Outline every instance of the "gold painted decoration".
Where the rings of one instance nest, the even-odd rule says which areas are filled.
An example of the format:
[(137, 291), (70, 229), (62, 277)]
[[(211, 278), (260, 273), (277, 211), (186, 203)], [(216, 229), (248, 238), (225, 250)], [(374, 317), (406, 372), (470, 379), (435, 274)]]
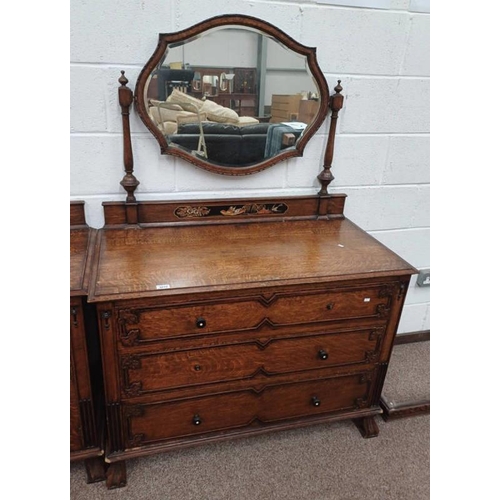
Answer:
[(180, 218), (190, 218), (203, 217), (209, 215), (211, 209), (207, 207), (200, 207), (184, 206), (182, 207), (178, 207), (175, 211), (175, 215)]
[(181, 218), (194, 218), (211, 216), (212, 217), (220, 216), (231, 217), (246, 215), (270, 215), (275, 214), (277, 215), (286, 213), (288, 206), (284, 203), (278, 203), (276, 204), (260, 204), (238, 205), (214, 206), (210, 207), (204, 206), (200, 207), (192, 206), (184, 206), (176, 208), (175, 213), (176, 217)]

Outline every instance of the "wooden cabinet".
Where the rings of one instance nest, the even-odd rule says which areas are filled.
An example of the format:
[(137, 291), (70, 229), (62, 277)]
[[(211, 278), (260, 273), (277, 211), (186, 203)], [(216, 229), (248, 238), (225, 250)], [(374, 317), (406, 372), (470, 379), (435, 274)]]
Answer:
[(94, 306), (89, 306), (86, 299), (96, 232), (88, 227), (85, 222), (83, 202), (72, 202), (70, 206), (70, 254), (71, 258), (69, 319), (70, 321), (70, 460), (85, 460), (88, 483), (105, 479), (102, 417), (103, 413), (102, 402), (99, 396), (99, 377), (101, 373), (100, 358), (98, 353), (97, 326)]
[[(258, 116), (259, 92), (256, 68), (212, 67), (191, 67), (191, 70), (195, 72), (199, 82), (190, 86), (190, 93), (195, 97), (201, 99), (208, 90), (209, 95), (208, 99), (222, 106), (232, 109), (240, 116), (247, 116), (254, 117)], [(203, 77), (217, 77), (217, 86), (203, 83)], [(222, 74), (234, 75), (232, 80), (228, 80), (222, 81)]]
[(286, 95), (272, 94), (271, 113), (271, 117), (270, 122), (273, 123), (296, 121), (298, 120), (300, 103), (302, 98), (301, 94)]
[(302, 99), (301, 94), (285, 95), (272, 94), (271, 115), (270, 123), (274, 123), (296, 121), (309, 124), (315, 119), (319, 110), (320, 103), (316, 100), (312, 100)]
[(299, 122), (310, 124), (314, 119), (318, 113), (320, 104), (318, 100), (301, 100), (299, 104), (298, 119)]
[[(119, 203), (105, 204), (106, 226), (98, 232), (95, 278), (91, 285), (90, 300), (97, 305), (102, 346), (108, 432), (107, 457), (119, 483), (125, 483), (125, 459), (197, 444), (338, 419), (353, 418), (366, 438), (379, 433), (373, 417), (381, 412), (379, 399), (408, 283), (415, 269), (343, 216), (343, 195), (328, 195), (330, 212), (324, 219), (318, 218), (312, 199), (268, 199), (265, 205), (286, 207), (294, 216), (288, 217), (265, 210), (249, 219), (243, 210), (228, 223), (225, 209), (211, 219), (212, 205), (220, 208), (224, 201), (206, 201), (202, 211), (193, 205), (183, 220), (165, 225), (178, 212), (179, 202), (139, 203), (138, 214), (150, 224), (131, 230), (124, 227), (125, 216)], [(246, 206), (250, 200), (225, 200), (229, 207)]]

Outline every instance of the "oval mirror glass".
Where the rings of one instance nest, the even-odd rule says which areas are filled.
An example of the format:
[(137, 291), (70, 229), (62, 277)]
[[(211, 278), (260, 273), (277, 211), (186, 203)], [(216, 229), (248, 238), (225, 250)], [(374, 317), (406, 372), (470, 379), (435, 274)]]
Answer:
[(162, 153), (175, 155), (208, 170), (227, 175), (242, 175), (259, 171), (287, 158), (302, 155), (305, 145), (324, 119), (328, 108), (328, 91), (326, 82), (316, 62), (315, 49), (303, 46), (268, 23), (244, 16), (220, 16), (178, 33), (160, 35), (158, 47), (138, 79), (135, 99), (140, 116), (159, 142)]

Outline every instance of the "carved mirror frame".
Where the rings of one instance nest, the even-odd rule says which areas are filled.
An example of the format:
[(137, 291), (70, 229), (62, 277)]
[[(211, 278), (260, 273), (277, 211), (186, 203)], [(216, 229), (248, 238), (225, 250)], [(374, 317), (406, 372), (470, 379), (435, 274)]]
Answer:
[[(329, 94), (327, 82), (318, 64), (316, 56), (316, 48), (304, 46), (273, 25), (260, 19), (243, 15), (229, 14), (214, 17), (177, 32), (160, 34), (158, 44), (153, 54), (142, 70), (137, 80), (134, 95), (134, 105), (141, 119), (159, 143), (161, 154), (171, 155), (179, 157), (196, 166), (217, 174), (237, 176), (252, 174), (261, 171), (289, 158), (302, 156), (305, 147), (324, 120), (327, 114), (329, 105)], [(169, 44), (182, 42), (202, 34), (206, 31), (225, 26), (242, 26), (256, 30), (271, 37), (292, 51), (306, 57), (309, 70), (318, 88), (320, 105), (316, 116), (306, 129), (295, 147), (286, 149), (274, 156), (252, 165), (235, 167), (227, 166), (219, 166), (194, 155), (188, 151), (177, 147), (169, 146), (167, 139), (153, 121), (147, 111), (144, 96), (149, 77), (157, 66), (164, 58)]]
[(224, 175), (245, 175), (254, 173), (269, 167), (287, 158), (301, 156), (307, 142), (320, 126), (329, 109), (332, 113), (322, 170), (317, 177), (321, 185), (319, 192), (318, 214), (322, 217), (326, 215), (330, 199), (336, 196), (328, 193), (328, 186), (334, 179), (331, 169), (333, 160), (337, 120), (339, 112), (342, 108), (344, 99), (340, 79), (334, 89), (335, 93), (330, 96), (326, 81), (316, 61), (315, 49), (303, 46), (275, 27), (266, 22), (253, 17), (236, 15), (225, 15), (210, 19), (178, 33), (162, 35), (156, 51), (141, 73), (137, 82), (135, 95), (127, 85), (128, 81), (123, 70), (119, 79), (118, 99), (121, 110), (123, 133), (123, 161), (125, 174), (120, 183), (127, 194), (124, 206), (126, 224), (138, 224), (140, 202), (136, 201), (135, 191), (140, 183), (134, 174), (134, 165), (130, 126), (130, 108), (135, 99), (136, 106), (140, 116), (157, 139), (164, 141), (164, 146), (168, 146), (165, 139), (149, 118), (143, 102), (137, 96), (143, 95), (148, 75), (163, 54), (164, 49), (173, 36), (188, 37), (204, 31), (209, 26), (221, 26), (238, 23), (241, 25), (255, 27), (285, 43), (306, 52), (309, 63), (320, 88), (321, 102), (317, 117), (306, 132), (306, 140), (302, 141), (300, 149), (289, 150), (271, 159), (247, 168), (237, 168), (219, 167), (195, 162), (190, 154), (179, 150), (173, 154), (207, 170)]

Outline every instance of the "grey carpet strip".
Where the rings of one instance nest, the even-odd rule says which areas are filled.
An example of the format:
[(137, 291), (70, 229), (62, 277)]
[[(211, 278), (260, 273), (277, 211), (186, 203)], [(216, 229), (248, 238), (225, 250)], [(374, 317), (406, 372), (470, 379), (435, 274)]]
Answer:
[(429, 452), (430, 420), (428, 415), (411, 418), (386, 422), (377, 416), (381, 434), (376, 438), (363, 439), (353, 423), (349, 421), (324, 424), (177, 451), (128, 461), (128, 487), (110, 491), (102, 483), (86, 484), (83, 463), (71, 463), (71, 500), (125, 499), (130, 500), (372, 500), (427, 500), (430, 496)]
[(394, 347), (382, 393), (384, 398), (387, 402), (402, 403), (408, 403), (425, 400), (430, 400), (430, 341), (425, 341), (398, 345)]

